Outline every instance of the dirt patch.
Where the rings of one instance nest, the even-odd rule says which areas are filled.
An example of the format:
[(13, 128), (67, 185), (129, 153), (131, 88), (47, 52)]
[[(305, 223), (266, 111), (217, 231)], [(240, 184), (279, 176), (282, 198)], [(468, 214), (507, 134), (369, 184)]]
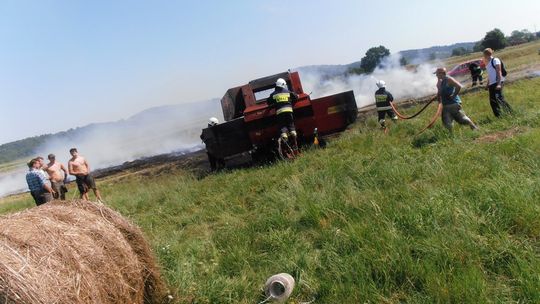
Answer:
[(476, 141), (480, 142), (481, 143), (491, 143), (499, 141), (508, 138), (510, 138), (517, 134), (522, 133), (525, 131), (521, 128), (515, 127), (514, 128), (503, 131), (496, 132), (488, 134), (487, 134), (476, 139)]

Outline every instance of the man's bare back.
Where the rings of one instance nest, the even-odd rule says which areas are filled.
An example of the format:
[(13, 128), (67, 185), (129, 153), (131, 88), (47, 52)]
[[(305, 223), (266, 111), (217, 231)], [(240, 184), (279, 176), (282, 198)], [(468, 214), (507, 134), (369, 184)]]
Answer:
[(77, 155), (78, 156), (74, 156), (69, 160), (68, 165), (70, 174), (75, 175), (87, 175), (89, 172), (88, 165), (84, 157)]

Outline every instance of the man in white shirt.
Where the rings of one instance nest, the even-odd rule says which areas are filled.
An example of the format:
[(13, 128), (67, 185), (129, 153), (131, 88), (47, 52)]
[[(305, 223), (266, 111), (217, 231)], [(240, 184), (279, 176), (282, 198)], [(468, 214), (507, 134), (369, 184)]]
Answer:
[(493, 58), (493, 51), (491, 48), (487, 48), (483, 51), (484, 59), (485, 63), (488, 74), (488, 78), (486, 90), (489, 90), (489, 98), (491, 107), (495, 116), (500, 117), (503, 110), (508, 113), (512, 113), (512, 109), (505, 99), (503, 93), (503, 86), (505, 78), (502, 74), (502, 64), (500, 58)]

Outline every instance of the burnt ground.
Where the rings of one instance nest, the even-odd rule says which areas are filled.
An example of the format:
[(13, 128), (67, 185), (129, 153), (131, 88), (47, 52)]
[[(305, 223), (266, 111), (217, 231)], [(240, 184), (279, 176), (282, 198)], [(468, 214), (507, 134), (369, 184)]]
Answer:
[(112, 177), (120, 177), (136, 173), (141, 175), (150, 174), (159, 174), (181, 169), (194, 172), (198, 176), (204, 176), (210, 169), (205, 150), (200, 150), (194, 152), (162, 154), (125, 162), (123, 164), (96, 170), (91, 173), (97, 178)]
[[(143, 176), (152, 176), (181, 171), (185, 171), (193, 173), (199, 179), (204, 177), (211, 173), (207, 155), (205, 149), (192, 152), (162, 154), (125, 162), (123, 164), (106, 168), (95, 170), (92, 173), (96, 178), (119, 179), (135, 174)], [(252, 165), (251, 157), (247, 154), (235, 156), (227, 159), (227, 170), (248, 167)]]

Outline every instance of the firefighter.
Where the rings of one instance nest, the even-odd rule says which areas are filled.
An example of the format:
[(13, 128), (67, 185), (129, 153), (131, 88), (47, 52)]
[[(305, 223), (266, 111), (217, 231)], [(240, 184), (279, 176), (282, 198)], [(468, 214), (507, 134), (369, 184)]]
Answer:
[(271, 106), (276, 107), (276, 115), (278, 127), (281, 132), (280, 137), (287, 140), (289, 134), (291, 137), (291, 143), (294, 154), (298, 154), (297, 135), (294, 123), (293, 112), (293, 104), (298, 98), (297, 94), (288, 90), (286, 82), (283, 78), (278, 78), (275, 84), (275, 90), (270, 95), (267, 100), (268, 105)]
[[(225, 167), (225, 163), (223, 159), (215, 157), (212, 153), (207, 150), (207, 154), (211, 169), (211, 171), (214, 171), (219, 170)], [(208, 123), (208, 128), (215, 126), (219, 124), (219, 120), (214, 117), (210, 117)], [(200, 137), (206, 145), (207, 141), (210, 146), (214, 140), (215, 142), (215, 137), (207, 138), (205, 137), (203, 132)]]
[(397, 116), (392, 109), (390, 103), (393, 102), (393, 97), (391, 93), (386, 90), (386, 85), (383, 80), (379, 80), (376, 84), (379, 89), (375, 93), (376, 106), (378, 115), (378, 120), (380, 124), (382, 129), (386, 129), (385, 115), (387, 115), (394, 121), (398, 120)]
[(483, 76), (482, 78), (483, 71), (479, 65), (475, 62), (473, 62), (469, 64), (468, 67), (470, 71), (472, 79), (472, 85), (473, 87), (477, 85), (477, 80), (481, 86), (482, 84), (483, 86)]

